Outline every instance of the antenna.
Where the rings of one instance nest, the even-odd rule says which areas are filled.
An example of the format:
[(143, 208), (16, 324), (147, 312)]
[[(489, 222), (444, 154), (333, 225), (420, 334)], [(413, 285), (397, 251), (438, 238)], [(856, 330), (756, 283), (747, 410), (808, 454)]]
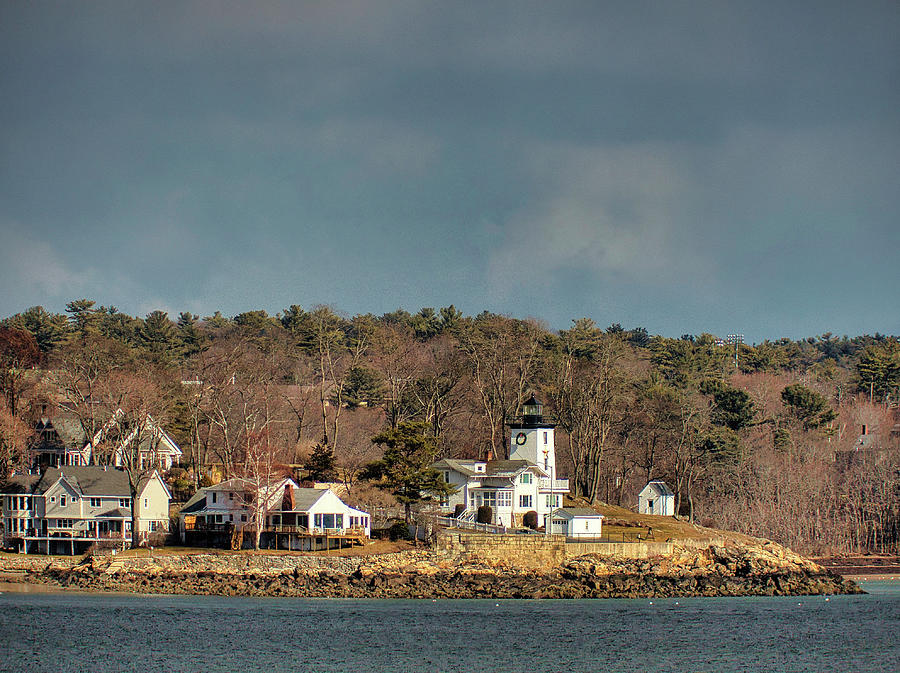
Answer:
[(735, 369), (739, 369), (739, 348), (744, 342), (744, 334), (729, 334), (727, 336), (726, 343), (734, 346), (734, 363)]

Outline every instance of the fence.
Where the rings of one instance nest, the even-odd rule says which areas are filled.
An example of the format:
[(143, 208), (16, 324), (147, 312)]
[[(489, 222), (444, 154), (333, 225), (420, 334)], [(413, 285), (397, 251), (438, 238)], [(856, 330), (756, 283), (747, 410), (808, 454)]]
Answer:
[(467, 521), (460, 520), (452, 517), (438, 516), (426, 518), (433, 518), (435, 524), (451, 528), (456, 528), (481, 532), (499, 534), (505, 534), (509, 531), (505, 526)]

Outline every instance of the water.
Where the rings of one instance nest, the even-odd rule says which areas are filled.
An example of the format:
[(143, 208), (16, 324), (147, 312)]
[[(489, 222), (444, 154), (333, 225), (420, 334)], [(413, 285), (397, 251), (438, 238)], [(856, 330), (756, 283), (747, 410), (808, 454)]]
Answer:
[(868, 595), (786, 598), (660, 599), (548, 601), (371, 601), (65, 594), (0, 594), (0, 671), (68, 673), (265, 671), (369, 673), (393, 671), (526, 673), (607, 671), (650, 672), (893, 672), (900, 670), (900, 583), (867, 582)]

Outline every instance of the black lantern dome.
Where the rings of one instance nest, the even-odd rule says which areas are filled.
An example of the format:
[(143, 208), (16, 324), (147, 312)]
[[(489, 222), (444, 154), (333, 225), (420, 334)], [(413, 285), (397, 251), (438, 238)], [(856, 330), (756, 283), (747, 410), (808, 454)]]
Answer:
[(553, 428), (555, 425), (550, 418), (545, 418), (543, 410), (543, 405), (532, 392), (528, 399), (522, 404), (522, 415), (507, 423), (510, 428), (516, 429)]
[(526, 423), (538, 424), (542, 422), (543, 418), (543, 405), (539, 402), (533, 393), (528, 400), (523, 405), (523, 421)]

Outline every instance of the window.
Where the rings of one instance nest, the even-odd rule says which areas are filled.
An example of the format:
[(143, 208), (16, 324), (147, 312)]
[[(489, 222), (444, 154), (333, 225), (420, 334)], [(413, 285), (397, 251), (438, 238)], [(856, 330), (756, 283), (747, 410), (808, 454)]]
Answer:
[(548, 437), (549, 433), (546, 431), (544, 431), (543, 434), (543, 441), (544, 445), (547, 445), (548, 443)]
[(316, 513), (314, 517), (315, 526), (320, 528), (329, 529), (339, 529), (343, 527), (343, 514), (320, 514)]
[(502, 490), (497, 492), (497, 503), (498, 507), (512, 507), (512, 490)]
[(448, 471), (444, 471), (443, 474), (443, 478), (446, 483), (450, 483), (450, 472)]
[(217, 495), (215, 491), (211, 492), (211, 501), (212, 503), (216, 503), (217, 499)]
[(61, 494), (60, 497), (60, 506), (64, 508), (67, 504), (67, 497), (65, 494)]
[(479, 506), (488, 506), (496, 508), (497, 504), (497, 491), (483, 491), (479, 493), (477, 498)]
[(532, 495), (520, 495), (519, 500), (519, 506), (522, 508), (532, 508)]
[(232, 522), (233, 522), (233, 515), (231, 514), (227, 515), (229, 516), (229, 521)]
[(50, 496), (50, 501), (51, 503), (55, 503), (56, 501), (56, 497), (54, 496)]
[(57, 528), (72, 528), (73, 524), (73, 520), (69, 519), (57, 519)]
[(549, 495), (549, 494), (545, 496), (545, 503), (547, 508), (551, 508), (551, 507), (555, 508), (559, 507), (559, 501), (560, 495)]
[(148, 498), (144, 498), (144, 500), (143, 504), (144, 508), (148, 508), (149, 506), (148, 502)]
[(101, 507), (102, 505), (102, 499), (100, 498), (96, 498), (92, 497), (89, 501), (90, 507), (94, 508)]
[(527, 472), (522, 474), (520, 478), (520, 482), (523, 484), (528, 484), (532, 483), (532, 475)]
[(242, 514), (240, 518), (241, 522), (246, 522), (247, 520), (247, 516), (246, 514)]
[(124, 508), (130, 508), (131, 506), (131, 499), (129, 498), (119, 498), (119, 507)]
[(222, 523), (223, 517), (222, 515), (215, 515), (215, 522), (218, 523)]

